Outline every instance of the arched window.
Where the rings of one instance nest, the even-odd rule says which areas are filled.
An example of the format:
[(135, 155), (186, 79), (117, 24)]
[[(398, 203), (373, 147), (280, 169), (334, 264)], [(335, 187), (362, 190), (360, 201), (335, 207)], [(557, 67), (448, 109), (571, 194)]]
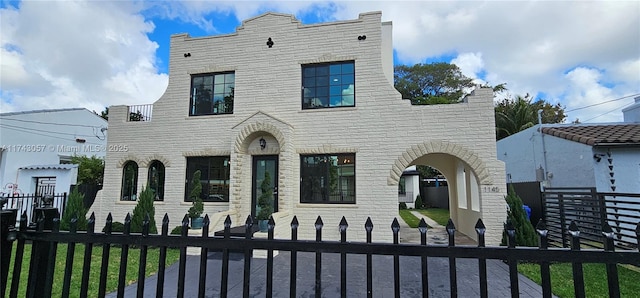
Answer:
[(133, 201), (137, 199), (137, 188), (138, 170), (138, 166), (136, 162), (132, 161), (127, 161), (123, 167), (121, 200), (126, 201)]
[(153, 160), (148, 169), (148, 176), (147, 187), (153, 191), (154, 195), (154, 201), (163, 201), (164, 192), (165, 170), (163, 163), (157, 160)]

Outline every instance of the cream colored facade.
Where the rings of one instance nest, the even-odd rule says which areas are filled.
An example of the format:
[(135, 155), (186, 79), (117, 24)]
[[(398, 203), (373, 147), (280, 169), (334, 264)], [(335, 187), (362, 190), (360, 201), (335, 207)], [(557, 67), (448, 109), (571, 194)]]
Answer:
[[(168, 89), (153, 105), (152, 121), (128, 122), (128, 106), (112, 106), (109, 111), (109, 146), (127, 145), (127, 152), (107, 152), (104, 187), (92, 208), (100, 224), (110, 211), (118, 222), (134, 209), (135, 202), (119, 200), (124, 163), (134, 161), (139, 165), (138, 190), (142, 189), (147, 179), (147, 166), (156, 159), (164, 164), (166, 172), (164, 201), (155, 203), (157, 224), (165, 212), (169, 214), (172, 227), (179, 224), (191, 204), (185, 201), (186, 158), (193, 156), (230, 156), (230, 179), (229, 202), (205, 202), (205, 212), (210, 216), (212, 231), (221, 229), (225, 216), (230, 215), (235, 225), (241, 225), (251, 212), (252, 158), (259, 155), (278, 155), (278, 211), (273, 215), (276, 222), (276, 237), (288, 238), (293, 215), (300, 221), (299, 238), (315, 238), (314, 222), (319, 215), (324, 221), (323, 239), (339, 239), (338, 223), (344, 215), (349, 224), (348, 240), (362, 240), (365, 236), (364, 223), (369, 216), (374, 224), (374, 241), (391, 241), (391, 222), (398, 214), (398, 180), (404, 168), (416, 164), (434, 165), (444, 174), (449, 182), (452, 217), (459, 231), (474, 237), (476, 220), (481, 217), (487, 227), (487, 242), (497, 244), (500, 240), (503, 222), (506, 217), (504, 166), (496, 157), (492, 90), (479, 88), (461, 103), (448, 105), (413, 106), (393, 88), (393, 64), (390, 22), (381, 23), (381, 12), (362, 13), (356, 20), (309, 25), (303, 25), (291, 15), (269, 13), (247, 20), (233, 34), (196, 38), (184, 34), (172, 35)], [(301, 203), (301, 154), (355, 153), (355, 204), (327, 204)], [(304, 110), (301, 103), (301, 69), (303, 65), (337, 61), (355, 61), (355, 106)], [(235, 94), (232, 114), (200, 116), (189, 116), (191, 75), (235, 71)], [(258, 144), (261, 138), (267, 142), (264, 149)], [(274, 43), (272, 47), (265, 45), (269, 37)]]

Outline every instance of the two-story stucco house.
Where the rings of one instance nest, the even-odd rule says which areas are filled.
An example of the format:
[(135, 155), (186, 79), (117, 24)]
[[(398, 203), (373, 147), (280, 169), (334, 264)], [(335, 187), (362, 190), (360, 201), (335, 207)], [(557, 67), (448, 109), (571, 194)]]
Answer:
[(206, 212), (211, 218), (212, 231), (222, 229), (224, 218), (229, 214), (235, 225), (242, 225), (249, 215), (256, 216), (256, 199), (266, 191), (272, 196), (277, 237), (289, 238), (290, 222), (295, 214), (300, 223), (299, 238), (311, 238), (315, 236), (314, 223), (319, 215), (324, 222), (323, 239), (339, 238), (338, 223), (344, 215), (349, 224), (348, 239), (365, 239), (364, 224), (368, 216), (373, 220), (375, 241), (391, 241), (391, 221), (398, 215), (398, 183), (404, 169), (412, 165), (421, 164), (435, 166), (449, 181), (452, 218), (460, 231), (473, 237), (476, 220), (482, 218), (486, 226), (488, 243), (498, 243), (506, 216), (504, 166), (496, 157), (492, 90), (480, 88), (457, 105), (412, 106), (393, 87), (392, 23), (381, 21), (381, 12), (362, 13), (358, 19), (310, 25), (302, 24), (291, 15), (267, 13), (245, 21), (232, 34), (195, 38), (182, 33), (171, 37), (169, 84), (164, 95), (154, 103), (146, 121), (135, 121), (130, 115), (141, 107), (114, 106), (110, 108), (109, 146), (127, 147), (127, 151), (109, 151), (106, 158), (105, 186), (92, 208), (100, 223), (110, 211), (116, 220), (122, 220), (134, 207), (136, 197), (147, 184), (156, 192), (156, 217), (168, 213), (173, 226), (178, 225), (190, 206), (189, 184), (196, 170), (200, 170)]

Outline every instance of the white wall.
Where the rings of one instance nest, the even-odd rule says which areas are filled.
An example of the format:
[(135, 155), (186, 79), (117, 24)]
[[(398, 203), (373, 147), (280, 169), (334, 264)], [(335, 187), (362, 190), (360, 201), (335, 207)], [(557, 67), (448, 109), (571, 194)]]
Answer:
[[(544, 149), (542, 143), (541, 134), (538, 130), (539, 125), (532, 127), (503, 139), (497, 142), (497, 155), (499, 159), (505, 162), (506, 168), (507, 182), (527, 182), (536, 181), (536, 171), (540, 166), (544, 169), (546, 164), (547, 180), (543, 185), (547, 187), (595, 187), (595, 180), (593, 166), (594, 161), (591, 146), (544, 134)], [(546, 150), (546, 163), (545, 157)]]
[[(173, 223), (179, 221), (190, 206), (184, 199), (186, 155), (230, 155), (232, 160), (230, 203), (205, 203), (205, 212), (211, 214), (229, 210), (235, 212), (234, 223), (243, 222), (248, 214), (251, 195), (251, 142), (262, 136), (268, 136), (268, 147), (277, 147), (280, 158), (279, 203), (280, 211), (290, 214), (281, 218), (287, 226), (293, 213), (300, 221), (300, 237), (314, 237), (313, 223), (319, 214), (327, 227), (324, 234), (329, 240), (338, 238), (337, 226), (342, 216), (346, 216), (350, 226), (348, 239), (363, 239), (365, 234), (362, 226), (368, 216), (375, 220), (374, 238), (379, 241), (390, 241), (391, 231), (388, 227), (397, 213), (397, 182), (403, 170), (423, 154), (436, 153), (456, 154), (478, 172), (480, 184), (502, 187), (500, 192), (482, 194), (482, 216), (488, 228), (488, 239), (499, 240), (506, 209), (504, 202), (504, 165), (496, 159), (493, 101), (491, 89), (478, 89), (462, 103), (447, 105), (413, 106), (396, 91), (384, 70), (383, 48), (389, 48), (390, 40), (384, 37), (380, 12), (361, 14), (358, 19), (324, 24), (302, 25), (290, 15), (268, 14), (245, 21), (236, 33), (220, 36), (192, 38), (185, 34), (171, 37), (170, 78), (167, 91), (153, 106), (153, 120), (148, 122), (127, 122), (127, 106), (110, 107), (109, 145), (128, 145), (129, 152), (108, 152), (106, 160), (104, 189), (92, 207), (101, 223), (110, 211), (118, 221), (134, 208), (135, 202), (118, 201), (121, 186), (122, 166), (127, 160), (135, 160), (140, 167), (138, 188), (144, 187), (148, 163), (155, 158), (164, 162), (166, 167), (165, 202), (155, 202), (156, 214), (168, 212)], [(356, 153), (356, 204), (300, 204), (300, 153)], [(356, 76), (356, 107), (312, 110), (301, 110), (301, 64), (355, 60)], [(191, 74), (205, 73), (235, 70), (236, 84), (233, 114), (192, 117), (188, 116)], [(272, 37), (274, 44), (270, 49), (265, 44), (267, 37)], [(366, 40), (356, 39), (364, 33)]]
[[(7, 113), (0, 114), (0, 145), (3, 149), (0, 164), (0, 192), (9, 183), (18, 183), (18, 188), (25, 193), (35, 191), (30, 185), (25, 185), (29, 179), (20, 180), (18, 168), (33, 165), (51, 165), (60, 163), (60, 156), (84, 155), (104, 157), (106, 148), (106, 132), (102, 133), (100, 128), (107, 128), (107, 122), (92, 112), (85, 109), (60, 109)], [(67, 185), (60, 190), (56, 189), (56, 193), (68, 191), (69, 186)], [(78, 143), (75, 139), (84, 139), (85, 143)]]

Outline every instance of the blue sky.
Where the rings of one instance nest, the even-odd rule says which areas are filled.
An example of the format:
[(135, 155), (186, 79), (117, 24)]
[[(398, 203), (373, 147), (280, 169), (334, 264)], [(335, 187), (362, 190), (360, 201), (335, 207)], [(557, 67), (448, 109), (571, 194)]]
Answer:
[[(499, 2), (468, 1), (462, 2), (432, 1), (356, 1), (331, 2), (324, 1), (238, 1), (229, 2), (193, 1), (0, 1), (0, 40), (2, 44), (0, 55), (0, 112), (67, 107), (85, 107), (91, 110), (101, 110), (108, 105), (152, 103), (162, 95), (168, 82), (168, 45), (171, 34), (187, 32), (192, 36), (206, 36), (233, 32), (244, 20), (268, 11), (292, 14), (304, 23), (311, 23), (355, 19), (360, 12), (383, 11), (383, 21), (393, 21), (394, 55), (396, 65), (445, 61), (458, 65), (466, 75), (482, 83), (496, 84), (507, 83), (510, 96), (530, 94), (564, 106), (569, 113), (568, 121), (579, 119), (583, 122), (609, 122), (622, 120), (621, 108), (632, 104), (634, 95), (640, 94), (640, 2), (557, 2), (523, 1)], [(591, 105), (596, 105), (592, 108), (572, 110)]]

